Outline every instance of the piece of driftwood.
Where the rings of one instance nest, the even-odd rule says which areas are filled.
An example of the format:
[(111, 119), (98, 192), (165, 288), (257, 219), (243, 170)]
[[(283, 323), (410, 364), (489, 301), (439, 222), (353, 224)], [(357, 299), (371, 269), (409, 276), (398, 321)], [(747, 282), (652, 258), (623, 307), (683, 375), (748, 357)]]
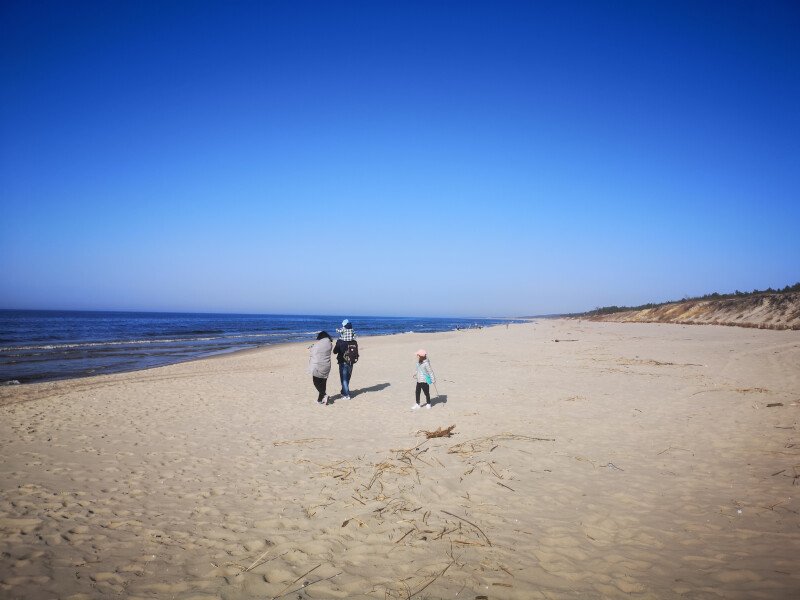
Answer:
[(426, 437), (427, 439), (443, 437), (452, 437), (456, 425), (452, 425), (446, 428), (440, 427), (434, 431), (430, 431), (422, 430), (422, 432)]

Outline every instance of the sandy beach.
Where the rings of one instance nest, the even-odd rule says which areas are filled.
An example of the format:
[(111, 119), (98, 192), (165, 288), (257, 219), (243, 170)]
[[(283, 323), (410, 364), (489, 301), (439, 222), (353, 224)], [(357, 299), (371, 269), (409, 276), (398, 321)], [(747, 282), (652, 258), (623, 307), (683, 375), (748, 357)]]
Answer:
[[(307, 368), (308, 341), (138, 372), (78, 380), (0, 388), (0, 595), (4, 598), (422, 598), (791, 598), (800, 595), (800, 332), (711, 326), (543, 320), (533, 323), (436, 334), (409, 334), (361, 339), (361, 356), (352, 381), (353, 399), (319, 407)], [(433, 409), (412, 411), (414, 351), (426, 347), (439, 380)], [(453, 425), (453, 437), (427, 439), (422, 432)], [(333, 370), (328, 391), (338, 392), (338, 375)]]

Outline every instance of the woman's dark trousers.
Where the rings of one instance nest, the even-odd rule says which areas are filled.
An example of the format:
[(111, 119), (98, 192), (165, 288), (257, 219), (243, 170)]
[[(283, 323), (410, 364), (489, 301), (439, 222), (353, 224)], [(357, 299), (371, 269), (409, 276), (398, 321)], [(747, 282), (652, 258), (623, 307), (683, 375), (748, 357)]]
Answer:
[(312, 376), (313, 382), (315, 387), (319, 393), (317, 402), (321, 402), (325, 395), (326, 391), (327, 379), (323, 378), (320, 378)]

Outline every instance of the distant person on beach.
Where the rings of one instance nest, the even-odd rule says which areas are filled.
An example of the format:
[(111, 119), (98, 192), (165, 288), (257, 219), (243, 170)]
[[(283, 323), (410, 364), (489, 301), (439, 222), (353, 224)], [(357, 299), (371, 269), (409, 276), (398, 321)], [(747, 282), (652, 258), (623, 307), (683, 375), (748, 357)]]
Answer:
[(329, 334), (322, 330), (317, 336), (317, 340), (310, 348), (309, 372), (312, 374), (312, 380), (315, 387), (318, 392), (318, 397), (317, 402), (322, 405), (327, 405), (329, 398), (326, 392), (327, 381), (331, 368), (331, 354), (333, 343)]
[(430, 385), (435, 383), (435, 376), (427, 356), (427, 352), (423, 349), (419, 349), (416, 354), (417, 360), (416, 370), (413, 376), (416, 380), (416, 387), (415, 391), (416, 403), (412, 406), (412, 410), (416, 410), (420, 408), (420, 392), (424, 392), (426, 399), (426, 409), (430, 409), (431, 405), (430, 392)]
[(354, 366), (359, 357), (356, 335), (351, 324), (348, 319), (344, 319), (342, 323), (342, 328), (337, 328), (337, 332), (339, 337), (332, 352), (336, 353), (341, 383), (341, 392), (343, 399), (350, 400), (350, 388), (349, 386)]

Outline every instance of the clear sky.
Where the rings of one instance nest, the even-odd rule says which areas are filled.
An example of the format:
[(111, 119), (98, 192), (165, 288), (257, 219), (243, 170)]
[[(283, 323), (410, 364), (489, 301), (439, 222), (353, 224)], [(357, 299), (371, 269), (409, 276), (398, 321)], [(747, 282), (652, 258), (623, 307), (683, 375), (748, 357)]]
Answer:
[(5, 0), (0, 5), (0, 308), (36, 308), (391, 315), (511, 316), (586, 310), (608, 304), (637, 304), (711, 292), (785, 286), (800, 279), (800, 3), (767, 1), (461, 2), (105, 2)]

